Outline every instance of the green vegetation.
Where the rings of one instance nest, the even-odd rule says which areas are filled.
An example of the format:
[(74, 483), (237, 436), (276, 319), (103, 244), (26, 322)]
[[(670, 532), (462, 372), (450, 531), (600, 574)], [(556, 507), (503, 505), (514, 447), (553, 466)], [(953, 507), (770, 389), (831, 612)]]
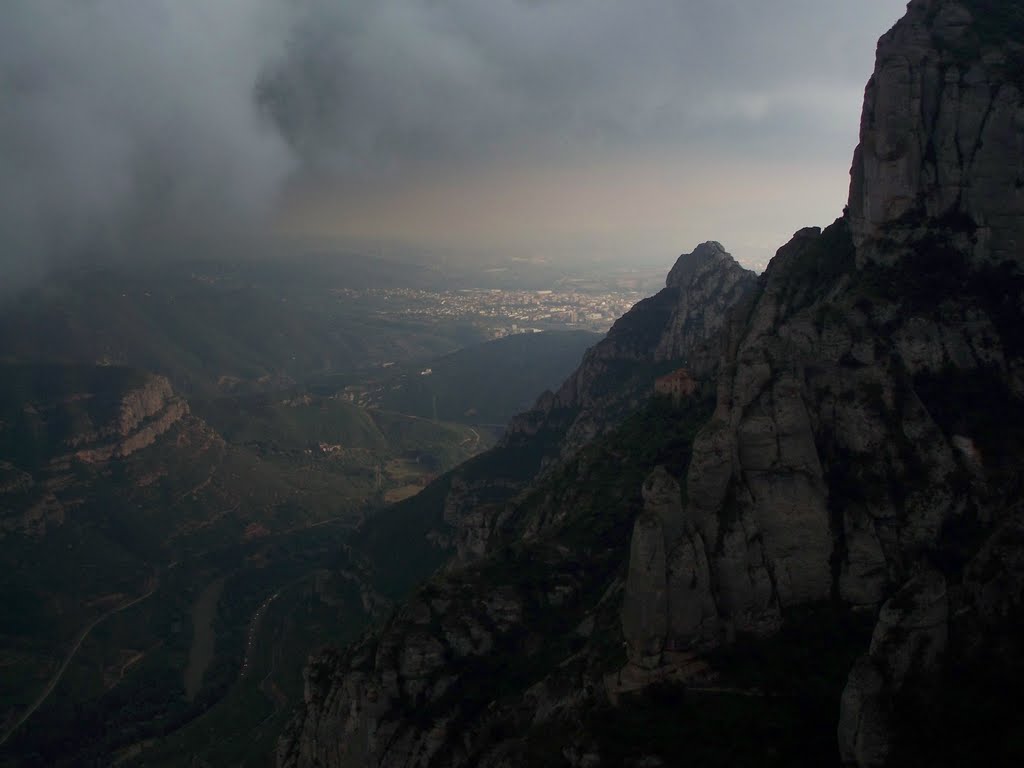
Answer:
[(66, 441), (76, 435), (88, 432), (108, 423), (117, 416), (123, 394), (145, 382), (145, 374), (134, 370), (81, 365), (71, 366), (16, 364), (0, 364), (0, 459), (31, 473), (67, 449)]
[(668, 397), (654, 397), (610, 434), (586, 447), (578, 460), (566, 463), (557, 470), (527, 498), (509, 524), (514, 529), (540, 519), (548, 519), (557, 509), (574, 511), (558, 523), (555, 534), (572, 546), (602, 551), (613, 547), (623, 555), (628, 545), (633, 520), (642, 503), (641, 486), (653, 467), (663, 464), (674, 477), (683, 478), (690, 459), (693, 438), (712, 412), (713, 404), (709, 399), (690, 399), (677, 407)]
[[(175, 765), (173, 756), (230, 748), (238, 758), (265, 758), (273, 744), (270, 732), (280, 726), (302, 694), (301, 672), (308, 652), (331, 637), (344, 638), (364, 627), (366, 620), (356, 586), (328, 576), (335, 566), (343, 528), (327, 526), (224, 549), (191, 564), (183, 563), (163, 574), (159, 591), (150, 599), (100, 625), (83, 646), (49, 700), (0, 751), (0, 765), (52, 765), (109, 764), (109, 755), (137, 747)], [(227, 577), (216, 611), (214, 655), (195, 700), (186, 695), (183, 675), (192, 639), (190, 620), (193, 604), (210, 580)], [(254, 615), (262, 605), (268, 605), (257, 625), (246, 674), (240, 677)], [(262, 740), (249, 739), (271, 713), (277, 725), (261, 731)], [(217, 736), (211, 739), (207, 726), (217, 722)]]
[[(505, 424), (515, 415), (530, 408), (538, 394), (547, 389), (556, 389), (578, 365), (585, 351), (600, 339), (600, 335), (583, 331), (520, 334), (466, 348), (412, 367), (404, 367), (382, 379), (379, 405), (385, 409), (427, 418), (474, 424)], [(419, 375), (430, 368), (430, 375)]]
[[(128, 369), (54, 366), (6, 366), (10, 375), (0, 378), (2, 477), (9, 491), (0, 495), (0, 554), (6, 566), (0, 574), (0, 658), (5, 670), (0, 687), (0, 719), (11, 725), (41, 692), (87, 627), (100, 620), (83, 639), (47, 700), (0, 750), (0, 764), (46, 765), (104, 763), (112, 752), (145, 742), (153, 748), (228, 696), (252, 706), (246, 713), (261, 720), (272, 711), (279, 726), (294, 703), (302, 665), (311, 648), (330, 637), (360, 630), (366, 621), (360, 600), (344, 599), (322, 614), (330, 631), (289, 630), (288, 680), (276, 679), (289, 704), (275, 690), (236, 689), (252, 616), (268, 595), (319, 570), (336, 567), (343, 533), (379, 505), (380, 494), (395, 485), (420, 483), (484, 447), (476, 429), (380, 411), (368, 411), (338, 400), (315, 398), (290, 401), (262, 396), (222, 399), (200, 406), (234, 441), (226, 443), (200, 420), (186, 416), (150, 446), (112, 462), (52, 464), (68, 452), (71, 441), (110, 425), (125, 393), (145, 377)], [(187, 695), (183, 673), (190, 654), (192, 606), (207, 583), (227, 579), (217, 605), (213, 653), (196, 696)], [(21, 520), (31, 506), (40, 504), (56, 517), (33, 526)], [(152, 589), (154, 594), (127, 611), (110, 612)], [(238, 736), (237, 749), (250, 750), (249, 736)]]
[[(952, 310), (962, 315), (976, 309), (991, 318), (999, 334), (999, 341), (1007, 354), (1018, 356), (1024, 354), (1024, 337), (1019, 332), (1020, 305), (1024, 297), (1024, 275), (1016, 263), (1009, 261), (1000, 264), (972, 265), (968, 256), (955, 240), (962, 235), (973, 237), (973, 222), (956, 219), (934, 223), (928, 235), (914, 243), (892, 267), (871, 263), (864, 267), (858, 289), (861, 293), (860, 304), (866, 306), (876, 299), (900, 305), (909, 313), (942, 321), (948, 319)], [(935, 297), (950, 297), (938, 302)]]
[(309, 654), (324, 643), (344, 643), (355, 638), (366, 622), (356, 585), (333, 576), (329, 570), (319, 570), (291, 582), (277, 593), (278, 597), (268, 604), (257, 626), (245, 676), (233, 677), (228, 689), (215, 705), (187, 726), (164, 738), (139, 744), (137, 756), (124, 765), (176, 766), (181, 764), (181, 755), (196, 755), (211, 765), (272, 766), (277, 737), (303, 695), (303, 669)]
[(310, 452), (318, 456), (325, 453), (347, 464), (373, 469), (380, 463), (396, 457), (420, 458), (425, 464), (424, 474), (453, 466), (487, 447), (479, 432), (467, 427), (393, 412), (362, 408), (338, 398), (278, 393), (272, 395), (247, 395), (197, 403), (196, 411), (232, 444), (255, 448), (263, 457), (283, 454), (304, 455)]

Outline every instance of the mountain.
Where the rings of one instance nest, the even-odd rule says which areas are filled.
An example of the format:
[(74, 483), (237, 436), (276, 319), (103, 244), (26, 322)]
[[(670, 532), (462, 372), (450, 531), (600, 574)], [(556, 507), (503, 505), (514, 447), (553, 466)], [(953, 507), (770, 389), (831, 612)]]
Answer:
[[(709, 248), (676, 264), (666, 290), (624, 316), (557, 393), (544, 396), (497, 447), (434, 484), (420, 499), (377, 522), (391, 536), (404, 529), (406, 550), (428, 553), (401, 585), (414, 591), (391, 617), (349, 648), (320, 655), (308, 667), (305, 704), (278, 745), (281, 766), (851, 765), (1016, 765), (1024, 756), (1015, 690), (1024, 680), (1024, 563), (1021, 459), (1024, 455), (1024, 353), (1018, 337), (1024, 313), (1024, 264), (1018, 231), (1024, 225), (1021, 2), (912, 0), (904, 18), (879, 42), (875, 74), (868, 84), (847, 212), (828, 228), (798, 231), (749, 291), (731, 289), (725, 260), (712, 267), (717, 293), (693, 291)], [(685, 365), (691, 372), (674, 390), (658, 375)], [(436, 564), (444, 566), (415, 590), (415, 580)], [(372, 556), (375, 532), (369, 524), (362, 534)]]

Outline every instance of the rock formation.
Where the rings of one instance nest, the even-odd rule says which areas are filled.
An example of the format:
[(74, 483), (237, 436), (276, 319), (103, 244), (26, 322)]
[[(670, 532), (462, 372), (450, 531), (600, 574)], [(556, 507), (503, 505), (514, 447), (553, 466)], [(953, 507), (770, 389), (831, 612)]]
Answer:
[(174, 394), (169, 381), (164, 376), (150, 375), (141, 386), (131, 389), (121, 398), (116, 418), (109, 423), (98, 425), (94, 430), (74, 436), (67, 443), (75, 449), (72, 458), (91, 464), (108, 461), (113, 457), (124, 458), (151, 445), (190, 412), (184, 399)]
[(949, 629), (949, 606), (945, 579), (939, 572), (925, 571), (910, 581), (882, 606), (867, 655), (857, 660), (842, 696), (839, 725), (839, 748), (843, 764), (863, 768), (880, 768), (886, 765), (890, 752), (893, 726), (892, 721), (895, 699), (909, 681), (919, 680), (933, 673), (946, 647)]
[(76, 494), (69, 491), (75, 486), (74, 466), (91, 465), (98, 470), (113, 459), (124, 459), (151, 445), (189, 415), (188, 404), (174, 393), (165, 377), (145, 374), (129, 386), (100, 382), (99, 390), (64, 393), (60, 398), (20, 403), (24, 421), (19, 427), (24, 437), (33, 432), (47, 435), (54, 443), (33, 448), (38, 455), (27, 455), (28, 466), (19, 467), (9, 462), (0, 462), (0, 539), (6, 531), (41, 536), (50, 528), (63, 524), (69, 503), (74, 506)]
[(969, 228), (974, 236), (968, 252), (973, 262), (1020, 261), (1024, 237), (1024, 151), (1024, 98), (1020, 68), (1024, 47), (1016, 4), (942, 0), (912, 0), (904, 18), (879, 41), (875, 71), (866, 91), (860, 143), (853, 163), (849, 209), (852, 234), (862, 259), (891, 260), (896, 252), (884, 244), (891, 240), (899, 241), (943, 218)]

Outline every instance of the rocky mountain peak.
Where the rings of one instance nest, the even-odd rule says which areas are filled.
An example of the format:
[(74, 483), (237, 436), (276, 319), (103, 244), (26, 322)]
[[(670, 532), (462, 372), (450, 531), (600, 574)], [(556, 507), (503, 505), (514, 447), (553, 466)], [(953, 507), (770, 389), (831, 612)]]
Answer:
[(550, 414), (572, 412), (575, 421), (566, 431), (563, 454), (569, 455), (584, 443), (618, 423), (625, 402), (635, 406), (638, 401), (650, 396), (656, 368), (674, 362), (690, 365), (692, 373), (700, 379), (717, 362), (718, 350), (714, 344), (733, 307), (750, 294), (757, 282), (755, 273), (742, 267), (719, 242), (709, 241), (699, 245), (691, 252), (680, 256), (668, 275), (665, 288), (656, 295), (640, 302), (614, 324), (605, 338), (587, 352), (580, 366), (556, 392), (541, 395), (533, 409), (515, 418), (510, 426), (510, 434), (534, 433), (550, 423)]
[(848, 211), (852, 233), (861, 261), (899, 258), (893, 243), (913, 243), (939, 222), (954, 235), (968, 238), (973, 263), (1020, 261), (1018, 245), (1024, 242), (1024, 92), (1024, 50), (1019, 33), (1024, 26), (1024, 10), (1019, 2), (992, 2), (988, 0), (913, 0), (904, 18), (879, 41), (874, 73), (866, 89), (858, 148), (853, 161)]
[(718, 241), (708, 241), (698, 245), (691, 253), (680, 255), (675, 264), (670, 271), (666, 279), (666, 287), (686, 288), (699, 270), (712, 261), (731, 262), (735, 263), (732, 257)]

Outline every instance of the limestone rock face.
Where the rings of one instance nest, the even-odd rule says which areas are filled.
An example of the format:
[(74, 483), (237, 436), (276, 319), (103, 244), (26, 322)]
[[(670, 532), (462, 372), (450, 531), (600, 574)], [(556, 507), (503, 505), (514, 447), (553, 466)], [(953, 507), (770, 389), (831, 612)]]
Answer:
[(669, 542), (676, 542), (686, 529), (686, 522), (683, 510), (680, 485), (663, 466), (657, 466), (644, 482), (641, 492), (646, 511), (658, 519), (662, 527), (665, 539)]
[(622, 613), (622, 624), (630, 663), (644, 669), (653, 669), (661, 665), (663, 650), (679, 651), (715, 645), (718, 640), (718, 616), (705, 541), (693, 522), (685, 516), (679, 483), (662, 467), (657, 467), (646, 480), (642, 489), (645, 508), (634, 524)]
[(623, 632), (628, 645), (630, 661), (642, 667), (652, 668), (659, 666), (668, 628), (668, 605), (666, 549), (664, 527), (656, 514), (645, 512), (636, 520), (631, 541), (630, 557), (623, 608)]
[(668, 325), (656, 347), (655, 359), (661, 361), (687, 358), (719, 333), (727, 320), (730, 308), (738, 304), (752, 287), (754, 275), (738, 265), (720, 243), (712, 241), (699, 245), (692, 253), (680, 257), (668, 275), (666, 282), (667, 289), (677, 289), (676, 303), (672, 310)]
[[(55, 441), (44, 465), (33, 467), (31, 473), (0, 460), (0, 538), (13, 531), (41, 537), (50, 529), (64, 525), (68, 509), (65, 491), (75, 485), (74, 466), (77, 462), (97, 466), (101, 472), (108, 462), (129, 457), (156, 443), (159, 438), (188, 419), (189, 408), (185, 400), (174, 393), (168, 379), (147, 373), (141, 381), (125, 391), (112, 395), (106, 392), (83, 391), (75, 393), (59, 402), (24, 403), (25, 414), (47, 418), (64, 408), (80, 408), (82, 412), (77, 422), (68, 417), (63, 421), (76, 425)], [(103, 401), (104, 405), (95, 405), (96, 401)]]
[[(978, 231), (972, 257), (980, 261), (1022, 260), (1024, 241), (1024, 195), (1019, 194), (1024, 173), (1024, 100), (1019, 79), (1008, 78), (1007, 71), (1019, 66), (1021, 41), (994, 40), (978, 28), (968, 4), (954, 0), (913, 0), (904, 18), (879, 42), (875, 72), (867, 88), (861, 126), (860, 145), (853, 162), (849, 210), (854, 239), (858, 246), (899, 236), (925, 219), (955, 218)], [(893, 252), (877, 247), (865, 248), (864, 258), (890, 258)]]
[(65, 461), (72, 458), (92, 464), (108, 461), (113, 458), (124, 458), (153, 444), (156, 440), (189, 414), (188, 404), (173, 392), (169, 381), (163, 376), (149, 374), (141, 386), (131, 389), (122, 397), (116, 418), (109, 423), (99, 425), (92, 431), (74, 436), (67, 445), (75, 450)]
[(881, 665), (886, 679), (894, 689), (899, 690), (915, 669), (918, 673), (933, 669), (946, 646), (948, 638), (949, 608), (945, 578), (937, 571), (927, 571), (908, 582), (882, 606), (871, 642), (869, 655)]
[[(489, 719), (498, 716), (498, 702), (507, 699), (498, 673), (525, 656), (542, 653), (549, 638), (534, 632), (528, 624), (528, 612), (574, 610), (579, 586), (568, 571), (550, 574), (549, 591), (540, 601), (513, 586), (494, 586), (482, 592), (476, 576), (463, 571), (441, 575), (415, 595), (382, 627), (345, 652), (330, 651), (315, 658), (306, 670), (304, 708), (278, 746), (278, 764), (283, 767), (304, 766), (410, 768), (441, 764), (455, 766), (496, 766), (524, 764), (509, 757), (508, 746), (488, 747)], [(540, 724), (556, 718), (561, 711), (591, 694), (549, 677), (528, 686), (506, 716)]]
[(1024, 512), (1018, 511), (995, 529), (992, 534), (965, 569), (964, 586), (964, 600), (982, 626), (999, 625), (1013, 619), (1024, 607)]
[(820, 230), (799, 232), (792, 243), (779, 252), (752, 307), (743, 339), (730, 339), (721, 370), (715, 418), (697, 438), (688, 478), (688, 516), (696, 522), (704, 540), (712, 549), (706, 554), (719, 591), (719, 608), (737, 631), (768, 631), (778, 623), (780, 607), (827, 598), (833, 585), (829, 563), (834, 545), (827, 502), (827, 486), (818, 450), (819, 421), (807, 389), (807, 366), (822, 362), (821, 335), (810, 317), (790, 317), (789, 276), (801, 258), (821, 240)]
[(719, 618), (714, 595), (706, 544), (700, 533), (694, 530), (684, 534), (670, 552), (667, 564), (668, 570), (668, 618), (667, 645), (673, 650), (712, 647), (719, 642)]
[(860, 768), (880, 768), (886, 765), (891, 749), (893, 723), (891, 717), (896, 698), (910, 680), (925, 678), (935, 670), (947, 644), (949, 629), (949, 601), (944, 577), (936, 571), (924, 571), (906, 584), (882, 606), (872, 638), (869, 653), (858, 660), (850, 674), (842, 697), (838, 735), (841, 757), (844, 765)]
[[(802, 230), (773, 259), (740, 329), (729, 329), (720, 369), (716, 413), (696, 439), (687, 480), (687, 518), (693, 521), (705, 541), (719, 609), (737, 632), (770, 629), (787, 607), (825, 599), (834, 593), (853, 606), (874, 607), (911, 574), (918, 558), (938, 546), (944, 527), (970, 506), (981, 503), (987, 470), (969, 435), (953, 433), (947, 406), (934, 399), (951, 382), (994, 376), (996, 391), (1013, 392), (1015, 360), (1006, 353), (1013, 328), (976, 299), (965, 300), (961, 279), (932, 281), (936, 288), (912, 304), (900, 293), (919, 279), (888, 266), (858, 265), (858, 254), (844, 219), (825, 230)], [(887, 294), (875, 289), (875, 280), (898, 285)]]

